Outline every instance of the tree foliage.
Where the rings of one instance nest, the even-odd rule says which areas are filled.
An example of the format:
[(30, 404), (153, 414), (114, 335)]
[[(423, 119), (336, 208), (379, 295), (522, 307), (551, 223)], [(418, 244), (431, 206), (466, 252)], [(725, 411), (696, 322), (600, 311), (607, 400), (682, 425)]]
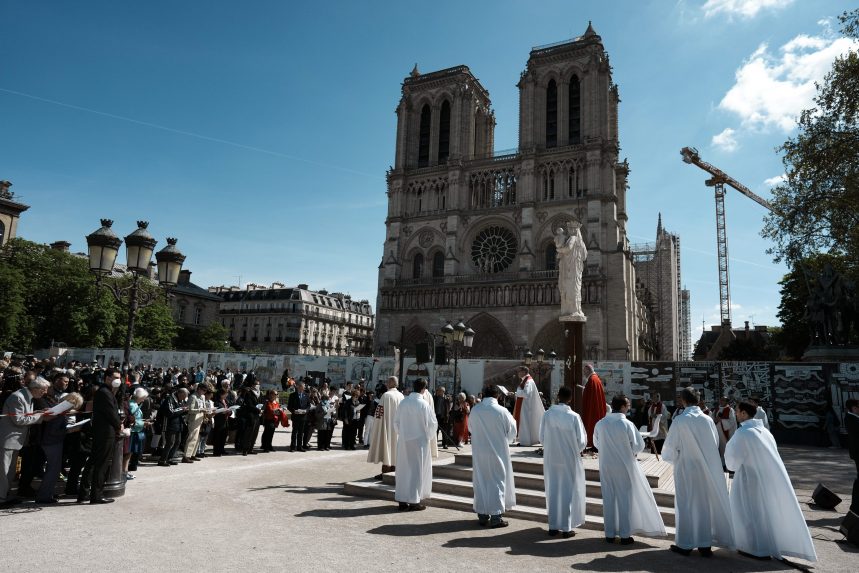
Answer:
[[(7, 242), (0, 254), (0, 348), (22, 352), (48, 347), (52, 342), (81, 347), (124, 347), (128, 313), (127, 306), (120, 304), (106, 288), (98, 289), (84, 258), (18, 238)], [(135, 329), (134, 348), (171, 349), (177, 329), (168, 305), (161, 295), (155, 304), (139, 312)], [(155, 285), (142, 280), (142, 288), (160, 295), (160, 289)], [(124, 277), (116, 280), (127, 284), (131, 278)]]
[[(784, 143), (778, 150), (783, 153), (786, 181), (773, 189), (772, 203), (775, 212), (768, 216), (762, 235), (773, 240), (776, 246), (771, 250), (777, 260), (795, 261), (819, 252), (828, 252), (837, 256), (859, 257), (859, 53), (854, 49), (835, 59), (831, 70), (817, 87), (814, 108), (803, 111), (798, 122), (798, 134)], [(842, 33), (847, 37), (859, 40), (859, 9), (841, 14)]]
[(181, 328), (175, 342), (176, 348), (182, 350), (224, 352), (232, 350), (228, 342), (229, 332), (226, 327), (216, 322), (214, 322), (201, 329), (187, 326)]

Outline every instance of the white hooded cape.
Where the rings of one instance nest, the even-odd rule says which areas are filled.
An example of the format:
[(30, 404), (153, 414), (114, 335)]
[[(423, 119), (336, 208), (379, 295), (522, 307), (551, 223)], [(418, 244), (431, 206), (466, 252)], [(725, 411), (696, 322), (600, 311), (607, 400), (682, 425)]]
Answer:
[(395, 501), (414, 504), (430, 497), (432, 484), (432, 459), (430, 455), (430, 441), (435, 441), (437, 422), (434, 411), (419, 394), (412, 393), (401, 401), (394, 418), (394, 427), (398, 435), (397, 450)]
[(580, 454), (587, 444), (587, 435), (580, 416), (566, 404), (558, 404), (549, 408), (543, 416), (539, 435), (544, 451), (544, 472), (546, 503), (549, 529), (567, 532), (583, 524), (585, 520), (586, 504), (585, 474)]
[[(431, 410), (435, 413), (435, 405), (432, 394), (426, 389), (421, 393), (421, 396), (425, 402), (429, 405)], [(432, 439), (429, 444), (430, 452), (433, 459), (438, 459), (438, 441), (436, 435), (434, 434)]]
[(370, 446), (367, 459), (368, 463), (381, 463), (386, 466), (395, 466), (397, 451), (397, 433), (393, 423), (399, 404), (405, 397), (398, 389), (394, 388), (386, 391), (382, 396), (380, 403), (375, 412)]
[(762, 557), (769, 556), (780, 559), (787, 555), (813, 561), (818, 560), (810, 534), (789, 478), (778, 452), (774, 438), (758, 418), (743, 422), (726, 446), (725, 461), (728, 469), (735, 472), (730, 497), (737, 549)]
[(469, 416), (469, 428), (472, 439), (472, 459), (473, 471), (474, 509), (478, 514), (489, 515), (500, 515), (506, 510), (512, 509), (516, 503), (514, 479), (509, 446), (516, 438), (516, 423), (507, 409), (500, 406), (495, 398), (484, 398), (481, 402), (475, 405)]
[(652, 491), (646, 477), (636, 460), (636, 455), (644, 449), (644, 442), (640, 433), (623, 413), (611, 413), (596, 424), (593, 437), (594, 445), (599, 451), (600, 481), (603, 501), (605, 536), (609, 538), (619, 536), (623, 538), (630, 537), (633, 533), (651, 536), (666, 536), (666, 531)]
[(518, 388), (516, 392), (516, 396), (523, 396), (523, 402), (521, 407), (519, 425), (519, 443), (524, 446), (530, 446), (539, 443), (540, 429), (541, 424), (545, 411), (536, 385), (532, 378), (528, 375), (524, 388)]
[(675, 419), (664, 443), (662, 453), (663, 459), (674, 465), (676, 528), (676, 545), (685, 549), (716, 546), (734, 549), (734, 536), (726, 480), (719, 455), (717, 430), (711, 418), (703, 413), (698, 406), (691, 406)]

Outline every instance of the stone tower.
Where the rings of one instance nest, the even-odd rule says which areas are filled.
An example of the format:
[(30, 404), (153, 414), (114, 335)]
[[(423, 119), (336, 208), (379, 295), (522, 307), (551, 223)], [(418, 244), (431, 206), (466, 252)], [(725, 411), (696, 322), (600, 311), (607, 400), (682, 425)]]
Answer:
[(527, 349), (561, 350), (564, 333), (558, 318), (560, 308), (553, 231), (574, 219), (580, 222), (588, 253), (583, 282), (583, 307), (588, 319), (585, 329), (586, 356), (591, 359), (636, 359), (639, 355), (640, 320), (632, 259), (626, 235), (626, 201), (628, 165), (618, 159), (618, 92), (601, 38), (590, 25), (581, 37), (533, 49), (520, 80), (519, 147), (510, 154), (493, 152), (494, 115), (488, 93), (465, 65), (421, 75), (416, 67), (404, 81), (399, 105), (395, 164), (388, 174), (388, 209), (384, 250), (380, 265), (375, 352), (388, 353), (388, 343), (403, 338), (406, 346), (429, 341), (446, 321), (462, 319), (476, 331), (472, 356), (514, 358)]

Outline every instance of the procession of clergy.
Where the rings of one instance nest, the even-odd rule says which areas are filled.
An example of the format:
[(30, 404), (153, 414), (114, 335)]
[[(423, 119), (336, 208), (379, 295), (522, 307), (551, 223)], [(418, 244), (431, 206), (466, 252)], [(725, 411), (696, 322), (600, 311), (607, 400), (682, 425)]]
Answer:
[[(508, 526), (502, 515), (517, 504), (509, 445), (518, 437), (520, 446), (543, 445), (544, 473), (549, 536), (571, 537), (586, 520), (586, 491), (582, 452), (590, 447), (598, 450), (606, 543), (634, 544), (633, 533), (653, 537), (666, 536), (666, 530), (647, 479), (635, 458), (645, 447), (641, 433), (626, 417), (631, 402), (623, 395), (613, 397), (609, 411), (600, 380), (590, 365), (586, 365), (582, 417), (571, 409), (572, 388), (560, 387), (556, 404), (545, 410), (527, 367), (518, 367), (519, 384), (514, 415), (497, 402), (502, 389), (494, 385), (484, 388), (481, 401), (472, 408), (468, 423), (472, 444), (474, 508), (481, 526), (496, 528)], [(681, 414), (675, 417), (662, 448), (663, 459), (673, 465), (675, 489), (675, 543), (670, 550), (687, 557), (696, 549), (701, 557), (710, 557), (714, 547), (730, 549), (756, 559), (795, 557), (817, 561), (811, 537), (772, 434), (756, 416), (757, 405), (741, 401), (734, 410), (739, 427), (727, 442), (721, 439), (725, 466), (735, 474), (729, 495), (720, 449), (720, 435), (712, 418), (700, 411), (698, 392), (689, 386), (680, 393)], [(391, 377), (374, 415), (368, 463), (381, 463), (383, 473), (396, 471), (395, 498), (402, 512), (427, 509), (422, 501), (431, 497), (433, 457), (437, 457), (437, 423), (433, 401), (425, 379), (418, 379), (407, 397), (399, 391), (397, 377)]]

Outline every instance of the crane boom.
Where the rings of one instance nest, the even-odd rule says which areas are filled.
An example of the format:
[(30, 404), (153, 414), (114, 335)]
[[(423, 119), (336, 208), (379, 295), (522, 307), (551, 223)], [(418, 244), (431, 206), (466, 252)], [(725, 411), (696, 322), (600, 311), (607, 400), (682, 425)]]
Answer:
[(725, 185), (728, 185), (772, 212), (776, 212), (771, 204), (725, 173), (711, 164), (701, 159), (697, 149), (690, 147), (685, 147), (680, 150), (683, 161), (697, 166), (713, 176), (704, 183), (715, 188), (717, 244), (717, 255), (719, 275), (720, 311), (722, 326), (731, 329), (731, 319), (727, 237), (726, 228), (726, 216), (724, 199), (725, 195)]
[(701, 159), (697, 149), (689, 147), (685, 147), (681, 149), (681, 154), (684, 162), (695, 165), (712, 175), (714, 178), (708, 181), (708, 186), (713, 186), (720, 182), (728, 185), (759, 204), (771, 211), (775, 211), (774, 207), (765, 199), (756, 194), (721, 170), (709, 163)]

